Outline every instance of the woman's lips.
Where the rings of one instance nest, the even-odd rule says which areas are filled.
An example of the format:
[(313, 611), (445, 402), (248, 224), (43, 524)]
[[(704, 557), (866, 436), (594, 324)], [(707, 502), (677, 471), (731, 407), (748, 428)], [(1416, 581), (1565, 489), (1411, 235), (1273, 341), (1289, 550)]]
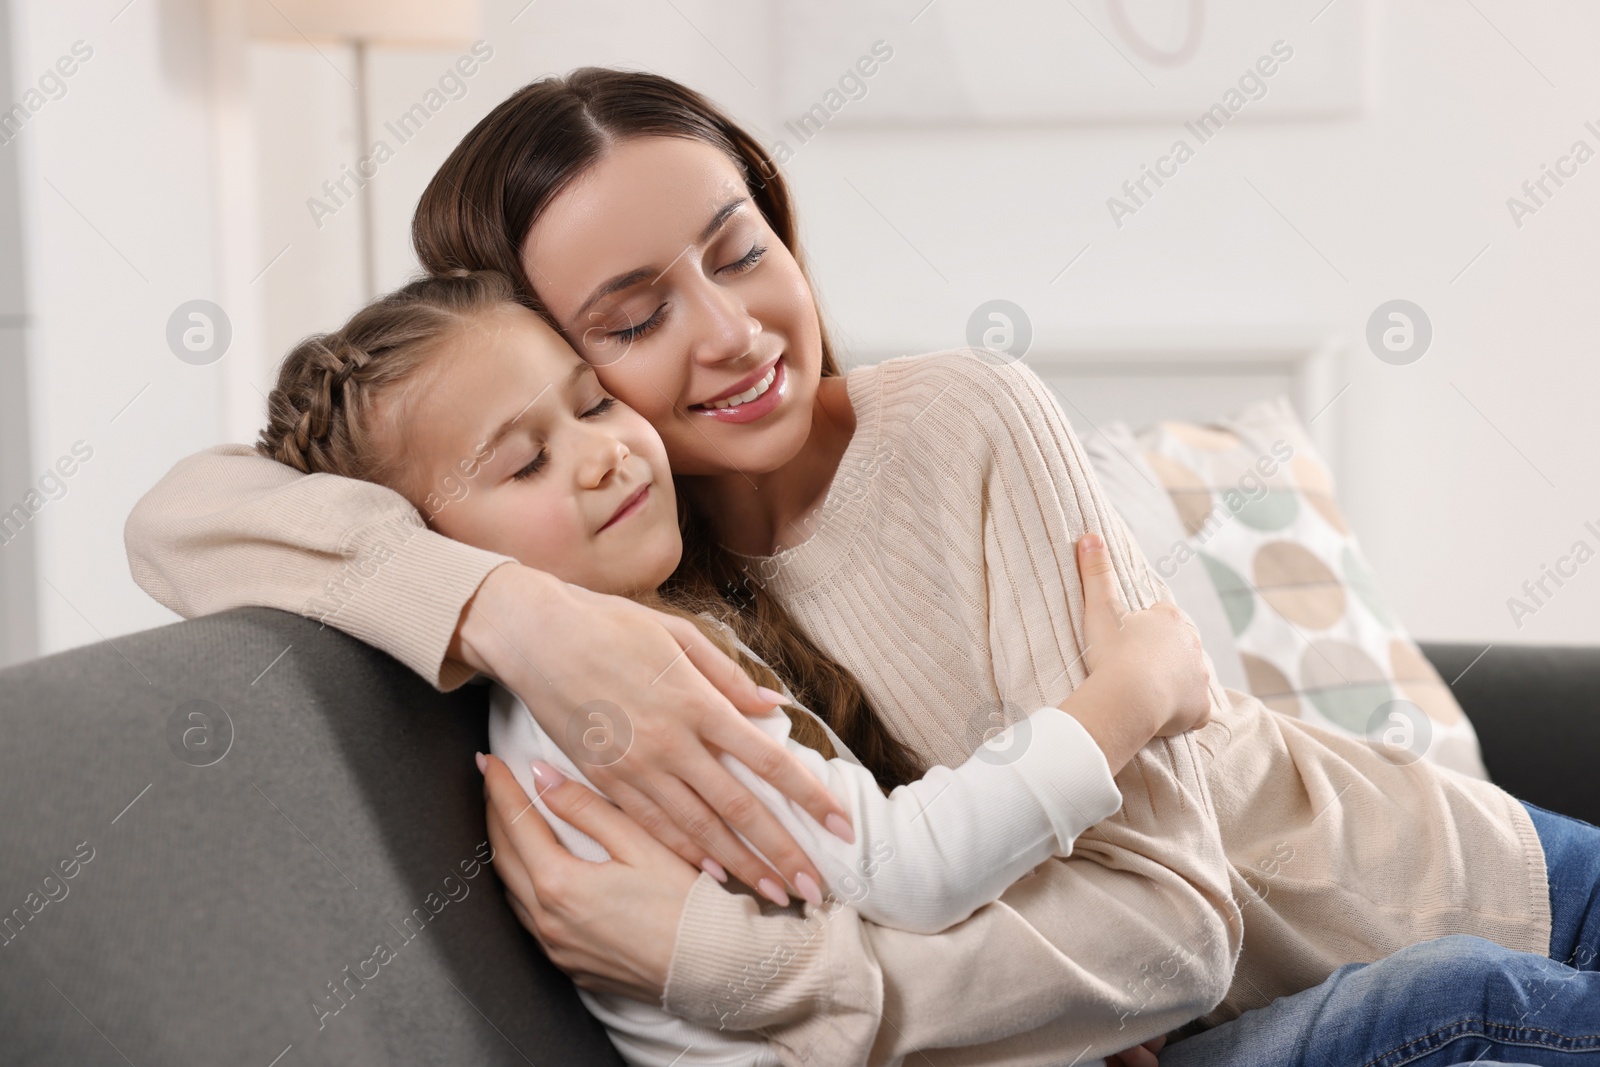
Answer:
[(777, 357), (773, 361), (751, 372), (723, 393), (691, 407), (709, 407), (728, 400), (745, 392), (764, 380), (774, 369), (778, 361)]
[[(699, 405), (689, 408), (696, 415), (728, 423), (746, 423), (762, 418), (774, 410), (782, 401), (787, 394), (786, 360), (780, 357), (770, 370), (774, 378), (762, 394), (746, 402), (722, 408), (707, 408)], [(754, 380), (759, 382), (765, 373)]]
[(647, 484), (628, 497), (615, 513), (599, 530), (603, 531), (622, 520), (634, 514), (642, 508), (648, 498), (651, 486)]

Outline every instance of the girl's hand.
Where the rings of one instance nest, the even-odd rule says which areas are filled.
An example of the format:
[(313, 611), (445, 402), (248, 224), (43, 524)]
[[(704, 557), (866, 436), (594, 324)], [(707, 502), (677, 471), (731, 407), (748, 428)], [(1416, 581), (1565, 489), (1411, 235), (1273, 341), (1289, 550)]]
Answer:
[(660, 1005), (680, 919), (690, 890), (699, 874), (602, 797), (538, 760), (531, 763), (536, 777), (553, 783), (540, 786), (540, 795), (555, 813), (602, 844), (612, 861), (598, 864), (574, 857), (558, 840), (505, 764), (494, 756), (480, 757), (488, 797), (487, 822), (495, 870), (506, 887), (508, 900), (523, 926), (538, 940), (548, 957), (580, 987)]
[(1100, 675), (1109, 681), (1126, 709), (1133, 709), (1151, 726), (1150, 736), (1171, 736), (1205, 725), (1210, 719), (1210, 674), (1197, 629), (1177, 605), (1164, 601), (1137, 612), (1129, 612), (1122, 598), (1119, 582), (1099, 534), (1088, 534), (1078, 542), (1078, 563), (1085, 594), (1085, 661), (1092, 676)]
[[(726, 882), (724, 869), (770, 899), (787, 904), (781, 884), (794, 885), (801, 872), (822, 885), (821, 873), (766, 807), (717, 761), (718, 751), (733, 755), (845, 840), (854, 840), (845, 810), (787, 749), (744, 717), (770, 713), (778, 695), (761, 689), (688, 620), (656, 612), (625, 598), (594, 593), (529, 568), (508, 563), (492, 571), (463, 613), (451, 657), (493, 676), (521, 696), (543, 728), (594, 784), (631, 816), (635, 823), (690, 863)], [(733, 833), (736, 828), (777, 867), (777, 872)]]

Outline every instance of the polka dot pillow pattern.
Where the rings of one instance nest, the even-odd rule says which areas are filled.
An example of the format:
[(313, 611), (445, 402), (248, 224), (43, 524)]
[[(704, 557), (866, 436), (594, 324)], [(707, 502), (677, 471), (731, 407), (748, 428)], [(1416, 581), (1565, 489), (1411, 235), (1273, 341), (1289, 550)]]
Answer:
[(1423, 757), (1476, 777), (1486, 777), (1476, 736), (1450, 690), (1417, 647), (1389, 607), (1337, 503), (1328, 471), (1286, 399), (1260, 402), (1214, 425), (1164, 422), (1137, 434), (1143, 458), (1167, 491), (1182, 523), (1184, 536), (1152, 562), (1169, 581), (1181, 568), (1202, 567), (1221, 597), (1252, 693), (1274, 710), (1368, 739), (1391, 758), (1404, 761)]

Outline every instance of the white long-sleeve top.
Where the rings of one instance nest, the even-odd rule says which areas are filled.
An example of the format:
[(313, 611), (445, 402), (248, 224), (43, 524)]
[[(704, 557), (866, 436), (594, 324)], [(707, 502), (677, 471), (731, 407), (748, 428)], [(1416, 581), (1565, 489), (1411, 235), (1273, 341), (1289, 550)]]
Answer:
[[(826, 924), (834, 908), (850, 907), (877, 924), (930, 935), (962, 921), (1049, 857), (1069, 855), (1078, 834), (1120, 809), (1122, 798), (1099, 747), (1075, 717), (1048, 705), (990, 737), (960, 767), (933, 766), (924, 777), (884, 795), (873, 776), (822, 721), (838, 755), (831, 760), (790, 737), (791, 721), (780, 711), (750, 720), (789, 748), (824, 783), (849, 813), (856, 841), (845, 843), (733, 756), (721, 754), (723, 765), (768, 807), (816, 865), (823, 879), (824, 904), (804, 906), (809, 921)], [(637, 1067), (691, 1067), (695, 1065), (778, 1067), (780, 1059), (767, 1040), (730, 1020), (722, 1030), (673, 1016), (659, 1006), (612, 995), (579, 990), (587, 1007), (604, 1025), (623, 1058)], [(528, 761), (541, 758), (570, 778), (590, 784), (578, 766), (550, 739), (518, 696), (496, 683), (491, 689), (490, 750), (507, 764), (565, 847), (579, 858), (602, 863), (610, 856), (596, 840), (557, 817), (538, 795)], [(621, 725), (596, 719), (582, 723), (583, 729), (617, 730)]]

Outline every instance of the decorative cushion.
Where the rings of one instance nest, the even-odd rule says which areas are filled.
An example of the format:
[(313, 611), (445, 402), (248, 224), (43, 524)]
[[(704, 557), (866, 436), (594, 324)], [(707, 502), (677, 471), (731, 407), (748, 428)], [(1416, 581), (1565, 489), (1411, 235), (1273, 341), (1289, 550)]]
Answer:
[(1205, 572), (1218, 594), (1229, 621), (1250, 692), (1277, 711), (1366, 738), (1392, 759), (1407, 761), (1425, 757), (1463, 773), (1486, 778), (1476, 735), (1450, 690), (1417, 647), (1385, 599), (1336, 500), (1329, 471), (1285, 398), (1259, 402), (1213, 425), (1165, 422), (1136, 434), (1141, 457), (1167, 491), (1183, 532), (1183, 539), (1151, 560), (1157, 571), (1172, 584), (1187, 571)]

